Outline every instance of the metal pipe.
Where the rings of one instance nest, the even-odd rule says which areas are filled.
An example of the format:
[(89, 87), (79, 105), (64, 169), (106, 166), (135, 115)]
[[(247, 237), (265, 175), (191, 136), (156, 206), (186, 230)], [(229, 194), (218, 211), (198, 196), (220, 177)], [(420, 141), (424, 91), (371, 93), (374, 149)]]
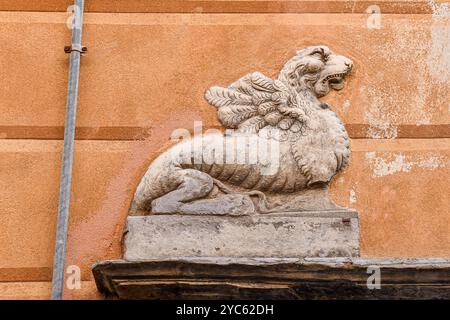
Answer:
[(66, 113), (64, 135), (64, 144), (60, 182), (59, 200), (54, 260), (53, 265), (52, 292), (52, 300), (62, 300), (64, 277), (64, 270), (69, 212), (72, 170), (74, 146), (75, 128), (78, 92), (80, 62), (81, 54), (83, 51), (81, 44), (84, 6), (84, 0), (75, 0), (73, 10), (74, 13), (72, 25), (72, 45), (70, 51), (70, 61), (67, 98), (66, 105)]

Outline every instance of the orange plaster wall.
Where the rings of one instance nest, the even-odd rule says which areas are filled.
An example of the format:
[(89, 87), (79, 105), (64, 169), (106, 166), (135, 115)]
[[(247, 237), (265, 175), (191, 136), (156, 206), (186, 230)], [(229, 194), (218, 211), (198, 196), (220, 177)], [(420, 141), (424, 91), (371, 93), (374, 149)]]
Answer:
[[(275, 76), (285, 61), (299, 48), (320, 42), (355, 61), (355, 70), (343, 91), (326, 97), (343, 120), (352, 138), (352, 157), (350, 166), (332, 182), (331, 193), (337, 203), (358, 209), (361, 220), (361, 254), (365, 257), (450, 257), (449, 179), (450, 157), (449, 104), (450, 89), (449, 60), (442, 48), (448, 48), (448, 20), (428, 14), (383, 14), (381, 30), (366, 29), (367, 14), (355, 13), (217, 14), (127, 13), (132, 9), (118, 6), (119, 13), (87, 13), (84, 41), (90, 50), (82, 62), (68, 246), (66, 263), (82, 267), (82, 290), (66, 290), (65, 298), (101, 298), (96, 291), (90, 268), (95, 261), (120, 258), (122, 229), (134, 191), (147, 166), (169, 143), (170, 134), (177, 128), (193, 129), (193, 121), (203, 121), (204, 128), (220, 127), (213, 108), (202, 99), (205, 89), (214, 84), (228, 84), (246, 73), (258, 70), (271, 77)], [(62, 49), (70, 40), (70, 31), (65, 27), (66, 14), (61, 12), (45, 12), (25, 6), (11, 11), (0, 11), (0, 223), (0, 298), (49, 298), (50, 287), (66, 94), (68, 58)], [(6, 10), (9, 1), (0, 1), (0, 10)], [(63, 11), (56, 7), (45, 11)]]

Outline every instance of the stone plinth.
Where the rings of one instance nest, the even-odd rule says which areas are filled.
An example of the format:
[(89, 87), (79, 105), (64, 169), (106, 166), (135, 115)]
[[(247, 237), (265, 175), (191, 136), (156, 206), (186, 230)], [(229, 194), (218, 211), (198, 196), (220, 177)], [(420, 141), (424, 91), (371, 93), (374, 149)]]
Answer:
[(350, 210), (335, 210), (333, 211), (316, 211), (296, 213), (286, 213), (240, 217), (222, 216), (185, 216), (173, 215), (129, 216), (127, 222), (127, 229), (124, 241), (124, 259), (130, 261), (136, 261), (185, 257), (236, 257), (259, 258), (290, 258), (313, 257), (354, 257), (359, 255), (359, 224), (357, 212)]

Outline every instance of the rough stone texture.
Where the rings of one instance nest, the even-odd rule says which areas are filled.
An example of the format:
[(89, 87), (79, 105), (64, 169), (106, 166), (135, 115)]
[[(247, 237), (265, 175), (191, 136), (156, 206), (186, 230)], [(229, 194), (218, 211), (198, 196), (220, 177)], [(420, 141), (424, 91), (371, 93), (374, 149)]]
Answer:
[(170, 215), (130, 216), (127, 220), (127, 226), (124, 243), (124, 259), (131, 261), (185, 257), (315, 257), (336, 257), (359, 256), (359, 229), (357, 212), (343, 210), (327, 212), (323, 211), (285, 214), (273, 214), (261, 216), (245, 217), (191, 216)]
[[(121, 260), (101, 262), (92, 267), (97, 286), (103, 294), (124, 299), (333, 299), (450, 299), (450, 259), (344, 259), (340, 258), (286, 259), (212, 259), (184, 259), (161, 261), (132, 262)], [(368, 267), (380, 267), (381, 288), (372, 290), (367, 287)]]

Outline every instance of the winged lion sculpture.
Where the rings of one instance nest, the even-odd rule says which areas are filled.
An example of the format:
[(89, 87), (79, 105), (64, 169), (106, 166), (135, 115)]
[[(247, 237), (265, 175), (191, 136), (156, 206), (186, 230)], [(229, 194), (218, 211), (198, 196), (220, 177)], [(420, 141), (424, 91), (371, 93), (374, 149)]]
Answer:
[(347, 165), (350, 155), (349, 138), (341, 121), (328, 105), (318, 100), (333, 90), (343, 89), (345, 78), (352, 69), (353, 63), (349, 58), (333, 53), (327, 46), (310, 46), (300, 51), (284, 65), (277, 79), (273, 80), (258, 72), (248, 74), (227, 87), (213, 86), (205, 94), (206, 100), (217, 109), (219, 120), (228, 131), (221, 133), (205, 134), (179, 143), (160, 155), (149, 167), (136, 190), (130, 214), (186, 214), (245, 215), (293, 211), (337, 209), (336, 205), (331, 202), (327, 195), (327, 186), (333, 176)]

